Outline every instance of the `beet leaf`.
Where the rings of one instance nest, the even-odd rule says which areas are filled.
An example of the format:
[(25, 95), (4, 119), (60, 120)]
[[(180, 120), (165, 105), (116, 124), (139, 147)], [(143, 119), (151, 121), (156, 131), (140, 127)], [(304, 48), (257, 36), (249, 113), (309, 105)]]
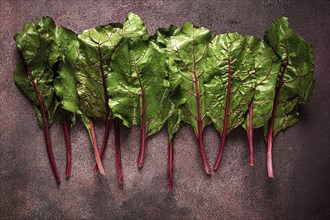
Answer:
[(203, 143), (203, 130), (208, 121), (205, 113), (204, 76), (206, 56), (206, 49), (211, 38), (211, 34), (209, 30), (205, 28), (197, 28), (191, 23), (186, 22), (180, 29), (176, 35), (170, 37), (170, 39), (167, 44), (167, 48), (169, 52), (169, 58), (170, 78), (177, 78), (181, 80), (180, 87), (179, 87), (182, 98), (186, 99), (185, 103), (182, 107), (182, 120), (186, 123), (192, 126), (196, 135), (202, 162), (206, 174), (211, 174), (210, 168), (205, 155)]
[(269, 46), (263, 41), (253, 36), (246, 36), (247, 42), (253, 54), (255, 61), (255, 68), (256, 82), (255, 93), (252, 101), (251, 99), (249, 110), (247, 114), (244, 122), (242, 126), (246, 129), (248, 138), (250, 154), (250, 165), (254, 167), (253, 138), (253, 129), (262, 127), (267, 126), (268, 120), (271, 116), (273, 106), (273, 102), (275, 95), (275, 90), (277, 77), (280, 66), (280, 62), (270, 46)]
[[(171, 90), (170, 97), (174, 104), (175, 108), (172, 114), (167, 122), (168, 142), (168, 191), (171, 192), (173, 188), (173, 171), (174, 149), (174, 144), (173, 142), (175, 134), (180, 128), (183, 122), (182, 117), (182, 108), (186, 101), (182, 93), (180, 93), (181, 89), (179, 88), (181, 81), (181, 77), (171, 77), (174, 75), (169, 76)], [(165, 51), (164, 56), (165, 54), (164, 58), (167, 62), (169, 58), (169, 53), (167, 53), (166, 48), (169, 40), (171, 36), (177, 35), (180, 29), (173, 25), (168, 28), (161, 28), (157, 29), (155, 35), (151, 37), (151, 40), (157, 44), (161, 49)]]
[(16, 84), (27, 96), (33, 104), (39, 125), (44, 131), (44, 133), (48, 155), (55, 178), (57, 183), (60, 184), (60, 178), (52, 151), (49, 130), (50, 127), (57, 116), (56, 111), (58, 107), (58, 103), (55, 99), (55, 94), (53, 84), (54, 75), (52, 68), (56, 61), (50, 55), (52, 51), (51, 50), (54, 40), (54, 35), (55, 23), (50, 17), (45, 17), (34, 23), (29, 23), (24, 26), (23, 30), (15, 35), (15, 40), (21, 56), (20, 60), (14, 73), (14, 80)]
[(254, 59), (246, 41), (245, 37), (237, 33), (228, 33), (215, 36), (209, 45), (208, 54), (208, 59), (207, 63), (211, 69), (206, 73), (207, 77), (207, 83), (205, 83), (207, 100), (207, 114), (212, 120), (215, 127), (221, 134), (221, 142), (219, 151), (216, 162), (213, 169), (217, 170), (219, 166), (221, 157), (223, 153), (226, 137), (230, 131), (242, 124), (244, 120), (244, 115), (248, 108), (253, 96), (255, 83), (254, 66)]
[(138, 167), (142, 169), (144, 156), (146, 138), (151, 135), (157, 132), (161, 129), (173, 110), (174, 107), (169, 96), (170, 85), (166, 77), (167, 70), (164, 58), (164, 53), (155, 43), (148, 41), (149, 36), (144, 24), (138, 16), (130, 13), (123, 27), (123, 34), (124, 38), (118, 47), (114, 52), (112, 56), (112, 62), (110, 62), (111, 69), (111, 73), (108, 80), (108, 90), (110, 97), (109, 104), (115, 117), (121, 119), (124, 125), (128, 127), (135, 125), (140, 125), (141, 129), (141, 142), (138, 160)]
[(80, 111), (79, 107), (78, 96), (76, 88), (76, 83), (74, 77), (74, 64), (77, 58), (78, 53), (79, 43), (77, 37), (75, 33), (65, 28), (61, 27), (57, 27), (55, 31), (55, 43), (51, 51), (55, 51), (58, 57), (54, 57), (58, 60), (57, 76), (54, 81), (55, 92), (61, 104), (60, 105), (61, 110), (60, 110), (65, 137), (66, 145), (66, 157), (67, 161), (65, 178), (69, 178), (71, 174), (71, 143), (69, 131), (69, 128), (76, 123), (76, 114)]
[(299, 113), (298, 108), (298, 104), (308, 102), (312, 93), (314, 85), (314, 77), (313, 73), (314, 61), (313, 47), (300, 36), (289, 28), (288, 18), (280, 17), (274, 21), (271, 28), (266, 32), (264, 37), (266, 42), (270, 45), (276, 54), (280, 59), (282, 65), (278, 74), (272, 113), (267, 126), (264, 126), (265, 136), (267, 140), (267, 156), (268, 178), (274, 178), (272, 159), (272, 154), (273, 140), (277, 133), (286, 128), (298, 122), (298, 117)]
[[(80, 45), (78, 58), (75, 66), (76, 70), (75, 74), (77, 81), (77, 88), (80, 99), (80, 106), (83, 112), (85, 112), (88, 117), (101, 118), (105, 120), (105, 126), (102, 144), (100, 154), (101, 160), (104, 153), (107, 143), (109, 132), (110, 109), (108, 104), (109, 100), (107, 89), (107, 79), (110, 69), (109, 63), (113, 52), (120, 42), (122, 38), (120, 34), (121, 28), (116, 25), (103, 25), (105, 26), (100, 26), (86, 30), (78, 36)], [(93, 170), (97, 171), (97, 167)]]

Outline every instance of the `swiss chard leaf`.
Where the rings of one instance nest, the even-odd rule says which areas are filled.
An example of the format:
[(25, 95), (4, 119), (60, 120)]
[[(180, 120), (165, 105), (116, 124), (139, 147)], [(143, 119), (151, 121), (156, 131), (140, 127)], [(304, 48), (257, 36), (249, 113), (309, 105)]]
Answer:
[[(20, 88), (33, 104), (40, 127), (44, 128), (38, 95), (39, 93), (46, 112), (47, 112), (48, 126), (50, 127), (55, 117), (55, 113), (58, 106), (55, 102), (55, 95), (53, 85), (54, 74), (52, 68), (56, 61), (57, 60), (51, 57), (54, 38), (55, 23), (50, 17), (46, 17), (39, 20), (35, 23), (29, 23), (24, 26), (23, 31), (16, 34), (15, 36), (15, 40), (21, 56), (14, 74), (14, 80), (16, 85)], [(37, 86), (38, 92), (35, 91)]]
[(280, 67), (280, 62), (270, 46), (263, 41), (253, 36), (246, 36), (247, 42), (253, 54), (255, 61), (255, 68), (256, 82), (255, 93), (252, 100), (250, 104), (248, 113), (242, 126), (247, 130), (250, 152), (250, 162), (251, 166), (254, 166), (253, 145), (253, 129), (262, 127), (267, 126), (268, 120), (271, 116), (275, 94), (276, 81)]
[[(173, 110), (173, 104), (168, 96), (170, 87), (168, 80), (166, 78), (166, 64), (163, 58), (164, 52), (156, 44), (148, 41), (148, 34), (142, 22), (135, 21), (142, 26), (138, 29), (143, 30), (132, 35), (126, 34), (127, 28), (131, 23), (129, 18), (124, 25), (124, 39), (112, 55), (111, 72), (109, 79), (108, 90), (110, 97), (109, 104), (114, 115), (122, 120), (123, 124), (128, 127), (135, 125), (141, 125), (141, 144), (138, 165), (141, 168), (143, 164), (144, 151), (145, 147), (145, 141), (147, 137), (157, 132), (161, 129)], [(138, 18), (134, 16), (134, 21)]]
[(213, 169), (217, 171), (223, 151), (226, 137), (229, 132), (243, 123), (244, 119), (244, 115), (248, 109), (249, 105), (254, 93), (255, 82), (254, 67), (254, 59), (246, 41), (245, 37), (237, 33), (228, 33), (226, 34), (221, 34), (214, 37), (209, 45), (208, 56), (208, 64), (211, 68), (209, 72), (207, 72), (207, 84), (205, 84), (207, 101), (207, 114), (211, 119), (216, 128), (221, 134), (221, 143), (219, 153)]
[[(182, 118), (182, 107), (186, 100), (181, 92), (179, 87), (181, 82), (181, 77), (176, 77), (169, 73), (169, 79), (171, 91), (170, 92), (170, 97), (175, 106), (174, 110), (167, 123), (168, 139), (172, 143), (175, 134), (180, 128), (183, 121)], [(155, 43), (156, 43), (159, 48), (164, 51), (163, 58), (167, 63), (170, 58), (170, 54), (166, 48), (171, 37), (177, 35), (181, 29), (173, 25), (172, 25), (168, 28), (161, 28), (157, 29), (155, 35), (152, 36), (150, 40)]]
[(54, 54), (52, 48), (54, 41), (54, 35), (55, 23), (50, 17), (45, 17), (34, 23), (29, 23), (24, 26), (23, 30), (15, 35), (16, 44), (20, 52), (21, 58), (14, 73), (14, 80), (16, 84), (27, 96), (33, 104), (35, 110), (39, 125), (43, 128), (44, 132), (48, 156), (57, 182), (60, 183), (60, 177), (57, 169), (52, 150), (49, 131), (49, 128), (56, 117), (56, 111), (58, 104), (55, 99), (55, 94), (53, 85), (54, 75), (52, 68), (57, 60), (52, 59), (51, 54)]
[[(182, 105), (182, 109), (180, 117), (186, 123), (192, 126), (198, 139), (201, 158), (206, 173), (210, 174), (209, 166), (204, 152), (203, 139), (202, 133), (205, 126), (208, 122), (208, 119), (205, 114), (204, 76), (205, 69), (206, 53), (207, 46), (211, 38), (211, 34), (209, 30), (205, 28), (197, 28), (191, 23), (185, 23), (175, 35), (171, 37), (167, 44), (167, 48), (169, 52), (170, 59), (169, 60), (170, 78), (176, 80), (181, 80), (177, 93), (181, 96), (179, 99), (185, 99), (184, 105)], [(178, 123), (171, 123), (174, 125)]]
[[(180, 93), (181, 89), (179, 88), (181, 81), (181, 77), (169, 77), (171, 90), (170, 95), (171, 100), (174, 104), (174, 110), (169, 118), (167, 122), (168, 144), (168, 191), (172, 191), (173, 185), (173, 157), (174, 159), (173, 151), (173, 147), (174, 149), (173, 143), (174, 137), (176, 133), (180, 128), (183, 122), (182, 118), (183, 114), (182, 112), (182, 108), (186, 101), (183, 95)], [(161, 49), (165, 51), (163, 60), (164, 58), (168, 64), (169, 57), (170, 58), (166, 48), (169, 40), (173, 36), (179, 33), (180, 29), (173, 25), (168, 28), (163, 28), (157, 29), (155, 35), (151, 37), (151, 40), (157, 44)]]
[(75, 124), (76, 120), (76, 113), (81, 114), (79, 107), (78, 96), (76, 88), (76, 83), (74, 77), (74, 64), (76, 60), (78, 52), (79, 44), (77, 37), (75, 33), (63, 27), (56, 27), (55, 32), (54, 45), (52, 49), (58, 57), (54, 57), (54, 59), (57, 59), (57, 69), (56, 71), (57, 75), (54, 81), (55, 92), (58, 100), (60, 103), (60, 110), (64, 132), (66, 144), (66, 157), (67, 161), (66, 168), (66, 178), (69, 178), (71, 174), (71, 143), (70, 136), (69, 127)]
[(278, 132), (294, 124), (298, 121), (298, 104), (307, 102), (310, 98), (313, 90), (314, 82), (314, 77), (313, 73), (314, 61), (313, 47), (296, 33), (289, 28), (288, 18), (281, 17), (274, 21), (271, 28), (266, 32), (264, 37), (266, 42), (270, 45), (280, 60), (282, 64), (277, 80), (275, 91), (275, 97), (271, 117), (267, 126), (264, 126), (265, 135), (268, 144), (267, 149), (267, 157), (268, 175), (271, 179), (273, 176), (272, 159), (272, 149), (273, 139)]
[(178, 34), (180, 30), (181, 29), (177, 27), (174, 25), (169, 26), (171, 27), (165, 28), (161, 28), (157, 29), (155, 34), (149, 39), (154, 42), (161, 48), (166, 48), (168, 43), (168, 42), (172, 36), (174, 36)]
[(82, 110), (90, 117), (102, 118), (107, 120), (110, 118), (106, 118), (106, 113), (109, 109), (108, 104), (108, 95), (106, 91), (107, 86), (106, 79), (110, 71), (110, 64), (111, 56), (115, 48), (118, 46), (122, 39), (121, 32), (121, 28), (114, 25), (106, 25), (86, 30), (80, 35), (78, 36), (80, 45), (78, 58), (75, 66), (76, 70), (75, 74), (77, 81), (77, 88), (80, 99), (80, 105)]
[[(253, 121), (252, 128), (259, 128), (267, 125), (269, 119), (271, 115), (275, 93), (276, 82), (278, 74), (280, 67), (280, 62), (279, 60), (273, 51), (272, 48), (263, 41), (255, 37), (251, 36), (247, 36), (246, 38), (255, 60), (255, 66), (256, 84), (255, 91), (253, 99), (253, 104), (252, 108), (253, 112)], [(247, 115), (243, 124), (243, 128), (247, 129), (248, 125), (248, 115)]]
[(57, 71), (58, 75), (55, 79), (54, 83), (55, 91), (56, 95), (60, 98), (61, 107), (69, 112), (73, 113), (71, 120), (72, 124), (76, 123), (75, 122), (75, 114), (82, 114), (79, 104), (79, 100), (74, 72), (75, 72), (74, 66), (78, 55), (79, 43), (77, 37), (75, 33), (65, 28), (61, 27), (57, 27), (55, 33), (55, 45), (53, 50), (59, 51), (58, 52), (59, 57), (57, 57), (59, 64)]

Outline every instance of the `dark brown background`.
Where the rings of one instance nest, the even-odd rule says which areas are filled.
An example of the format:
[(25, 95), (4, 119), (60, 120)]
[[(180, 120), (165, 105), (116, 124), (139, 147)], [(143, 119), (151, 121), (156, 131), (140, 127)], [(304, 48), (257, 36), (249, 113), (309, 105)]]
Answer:
[[(0, 162), (1, 182), (0, 205), (1, 219), (24, 219), (28, 218), (45, 219), (211, 219), (330, 219), (330, 199), (329, 90), (330, 84), (329, 51), (330, 1), (296, 1), (280, 0), (242, 1), (238, 0), (224, 1), (189, 1), (185, 0), (171, 1), (147, 0), (143, 1), (18, 1), (0, 0), (1, 57), (0, 62)], [(13, 83), (12, 76), (18, 56), (13, 38), (14, 33), (21, 30), (24, 24), (46, 15), (53, 17), (57, 23), (80, 33), (85, 29), (110, 22), (123, 22), (129, 11), (137, 12), (142, 18), (152, 34), (157, 27), (165, 27), (171, 24), (180, 25), (185, 21), (193, 21), (196, 25), (208, 27), (215, 34), (232, 31), (262, 37), (264, 31), (270, 27), (272, 21), (280, 15), (288, 16), (293, 29), (315, 46), (315, 70), (316, 84), (311, 102), (301, 108), (301, 121), (295, 126), (284, 131), (276, 138), (274, 150), (275, 180), (268, 180), (266, 169), (266, 150), (261, 131), (256, 131), (255, 141), (256, 153), (256, 168), (249, 167), (247, 142), (245, 132), (240, 128), (235, 130), (229, 135), (220, 170), (209, 179), (204, 175), (192, 129), (188, 126), (181, 129), (175, 141), (175, 149), (174, 192), (170, 194), (166, 190), (167, 142), (165, 129), (148, 139), (144, 169), (139, 172), (136, 165), (139, 145), (139, 128), (127, 129), (122, 127), (122, 156), (125, 185), (122, 190), (117, 186), (115, 170), (113, 128), (112, 128), (105, 160), (106, 177), (97, 176), (91, 171), (94, 161), (89, 140), (83, 125), (79, 123), (71, 129), (73, 150), (72, 177), (67, 182), (64, 178), (65, 162), (65, 145), (61, 126), (55, 124), (51, 130), (52, 142), (58, 166), (62, 176), (62, 183), (59, 188), (55, 183), (46, 153), (43, 132), (38, 128), (32, 106)], [(210, 164), (214, 163), (220, 141), (219, 136), (213, 127), (206, 127), (204, 136), (206, 151)], [(97, 122), (98, 137), (101, 139), (103, 128), (102, 122)]]

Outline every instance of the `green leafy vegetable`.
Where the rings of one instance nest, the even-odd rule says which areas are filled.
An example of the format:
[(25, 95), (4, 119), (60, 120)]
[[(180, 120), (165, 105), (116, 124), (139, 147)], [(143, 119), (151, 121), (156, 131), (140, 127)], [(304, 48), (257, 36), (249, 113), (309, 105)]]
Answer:
[[(180, 94), (180, 90), (179, 86), (181, 82), (181, 78), (176, 77), (170, 73), (169, 78), (171, 90), (170, 97), (175, 106), (174, 110), (171, 115), (167, 122), (168, 142), (168, 191), (172, 191), (173, 187), (173, 157), (174, 159), (173, 150), (173, 142), (175, 134), (181, 126), (183, 121), (182, 118), (182, 109), (183, 105), (186, 101), (182, 94)], [(163, 28), (157, 29), (155, 35), (151, 37), (151, 40), (157, 44), (161, 49), (165, 51), (164, 58), (168, 63), (169, 57), (169, 53), (167, 53), (166, 48), (169, 40), (171, 36), (177, 35), (180, 29), (173, 25), (168, 28)]]
[(78, 58), (75, 66), (76, 70), (77, 88), (80, 99), (80, 103), (81, 109), (85, 112), (88, 117), (103, 118), (105, 121), (105, 127), (100, 156), (102, 158), (107, 143), (109, 131), (109, 120), (110, 118), (109, 99), (107, 91), (107, 78), (110, 71), (110, 61), (112, 53), (122, 40), (121, 33), (121, 27), (118, 25), (107, 25), (103, 26), (99, 26), (85, 31), (80, 35), (78, 36), (80, 45)]
[(68, 111), (73, 113), (72, 121), (74, 122), (74, 118), (75, 114), (81, 112), (79, 104), (79, 100), (74, 72), (75, 71), (74, 67), (78, 54), (79, 43), (77, 37), (75, 33), (63, 27), (56, 27), (55, 41), (56, 45), (53, 50), (57, 50), (59, 57), (55, 58), (59, 60), (59, 66), (57, 72), (58, 76), (56, 78), (54, 82), (55, 91), (57, 96), (61, 98), (61, 104), (62, 108)]
[(253, 54), (255, 61), (255, 68), (256, 82), (255, 93), (250, 103), (248, 114), (246, 116), (243, 126), (247, 131), (249, 143), (250, 155), (250, 165), (254, 167), (253, 140), (253, 129), (262, 127), (267, 126), (268, 120), (271, 116), (273, 105), (273, 101), (275, 94), (276, 81), (278, 73), (280, 67), (280, 63), (277, 57), (271, 48), (263, 41), (253, 36), (246, 36), (247, 42)]
[[(124, 39), (112, 55), (111, 69), (111, 73), (108, 80), (108, 90), (110, 97), (109, 104), (114, 115), (122, 120), (123, 124), (128, 127), (135, 125), (141, 125), (141, 143), (138, 164), (139, 169), (143, 166), (143, 162), (145, 147), (145, 141), (147, 137), (157, 132), (161, 129), (173, 110), (173, 104), (168, 96), (170, 87), (168, 80), (166, 78), (166, 64), (163, 58), (164, 52), (157, 45), (152, 42), (148, 41), (149, 36), (143, 23), (137, 15), (130, 14), (123, 28)], [(134, 30), (134, 34), (126, 32)], [(133, 24), (138, 24), (132, 28)]]
[(207, 77), (207, 83), (205, 84), (207, 109), (206, 113), (212, 120), (216, 128), (221, 134), (221, 143), (216, 162), (213, 169), (217, 170), (222, 156), (226, 138), (230, 131), (242, 124), (244, 120), (244, 115), (248, 108), (254, 93), (255, 82), (254, 67), (254, 59), (246, 41), (245, 37), (237, 33), (228, 33), (215, 36), (209, 46), (207, 64), (212, 68), (206, 73)]
[(314, 57), (312, 45), (308, 43), (296, 33), (289, 28), (288, 19), (284, 17), (281, 17), (274, 21), (270, 30), (266, 31), (264, 38), (267, 43), (271, 46), (276, 54), (280, 59), (282, 65), (277, 80), (274, 102), (271, 117), (267, 126), (264, 127), (265, 132), (265, 136), (267, 139), (267, 157), (268, 177), (274, 178), (272, 162), (272, 150), (273, 140), (277, 133), (286, 128), (294, 124), (298, 121), (298, 104), (308, 102), (312, 94), (314, 83), (314, 77), (313, 73), (314, 63)]
[(56, 27), (55, 32), (54, 47), (53, 45), (52, 51), (56, 51), (58, 63), (57, 76), (54, 81), (55, 92), (61, 104), (60, 109), (64, 131), (66, 143), (66, 155), (67, 159), (66, 170), (66, 178), (69, 178), (71, 173), (71, 142), (69, 132), (69, 126), (75, 125), (76, 119), (76, 113), (78, 112), (79, 108), (77, 100), (77, 94), (74, 76), (74, 64), (77, 57), (77, 52), (79, 45), (76, 34), (68, 29), (61, 27)]
[(170, 54), (169, 64), (170, 72), (170, 78), (181, 80), (178, 93), (182, 95), (179, 99), (185, 99), (186, 101), (182, 108), (182, 120), (193, 127), (198, 140), (200, 153), (204, 169), (207, 175), (211, 173), (205, 154), (204, 150), (202, 133), (205, 126), (208, 122), (208, 119), (205, 114), (204, 78), (206, 55), (206, 49), (211, 38), (211, 34), (209, 30), (205, 28), (197, 28), (191, 23), (185, 23), (181, 28), (176, 35), (171, 37), (167, 44), (167, 48)]
[(34, 23), (29, 23), (24, 26), (23, 30), (15, 35), (15, 40), (21, 56), (20, 60), (14, 73), (14, 80), (16, 84), (27, 96), (33, 104), (40, 127), (43, 128), (44, 132), (48, 156), (54, 173), (55, 178), (57, 183), (60, 183), (60, 178), (54, 158), (51, 146), (49, 128), (56, 117), (56, 111), (58, 104), (55, 99), (55, 94), (53, 84), (54, 75), (52, 68), (56, 61), (56, 59), (52, 59), (54, 55), (51, 49), (54, 41), (54, 35), (55, 23), (50, 17), (45, 17)]

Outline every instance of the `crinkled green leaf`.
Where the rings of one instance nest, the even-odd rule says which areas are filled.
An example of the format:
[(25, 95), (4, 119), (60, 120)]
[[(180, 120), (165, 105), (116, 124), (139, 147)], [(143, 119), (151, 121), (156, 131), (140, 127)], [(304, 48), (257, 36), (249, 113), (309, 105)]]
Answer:
[(78, 36), (80, 45), (79, 52), (75, 68), (75, 75), (77, 82), (77, 88), (80, 99), (80, 108), (90, 117), (105, 118), (106, 109), (105, 105), (106, 99), (104, 91), (104, 87), (106, 87), (106, 79), (110, 71), (110, 64), (112, 53), (122, 40), (121, 27), (114, 25), (106, 25), (86, 30), (82, 34)]
[(211, 38), (211, 34), (209, 30), (205, 28), (197, 28), (191, 23), (185, 23), (175, 35), (170, 37), (170, 39), (167, 44), (167, 49), (169, 53), (169, 57), (168, 64), (170, 72), (170, 81), (175, 83), (176, 79), (180, 84), (175, 95), (177, 100), (181, 100), (176, 105), (176, 109), (180, 108), (169, 122), (169, 129), (174, 129), (169, 135), (170, 141), (173, 137), (173, 135), (179, 127), (182, 121), (192, 126), (196, 135), (202, 162), (206, 173), (211, 174), (210, 169), (205, 155), (203, 143), (203, 130), (205, 126), (209, 121), (206, 115), (205, 101), (204, 74), (207, 68), (206, 64), (207, 46)]
[[(185, 23), (177, 34), (171, 37), (167, 44), (167, 48), (170, 54), (169, 55), (170, 80), (180, 82), (179, 91), (176, 91), (182, 96), (177, 99), (185, 99), (186, 101), (182, 108), (182, 120), (186, 123), (192, 125), (197, 137), (201, 133), (204, 127), (209, 122), (205, 116), (205, 106), (204, 83), (204, 73), (206, 68), (205, 64), (206, 58), (206, 49), (211, 37), (211, 34), (209, 30), (205, 28), (197, 28), (191, 23)], [(201, 129), (200, 133), (198, 128), (199, 120), (201, 123)]]
[[(170, 84), (166, 78), (167, 70), (166, 64), (163, 58), (165, 52), (160, 50), (157, 45), (144, 39), (145, 35), (141, 35), (141, 39), (135, 38), (125, 38), (115, 51), (112, 57), (111, 67), (112, 71), (108, 80), (108, 90), (110, 97), (109, 104), (114, 115), (122, 120), (124, 125), (128, 127), (135, 125), (146, 126), (146, 136), (149, 136), (160, 130), (173, 110), (173, 104), (169, 98)], [(144, 124), (143, 117), (145, 118)]]
[[(183, 121), (182, 118), (182, 106), (185, 104), (186, 100), (182, 94), (180, 94), (181, 89), (179, 88), (181, 81), (181, 77), (169, 77), (171, 90), (170, 95), (171, 100), (174, 104), (174, 109), (170, 117), (167, 122), (167, 129), (170, 143), (172, 141), (175, 134), (181, 126)], [(151, 41), (155, 42), (165, 53), (163, 55), (166, 62), (170, 59), (170, 53), (168, 53), (166, 48), (169, 40), (172, 36), (174, 36), (178, 34), (181, 29), (177, 27), (172, 25), (168, 28), (161, 28), (157, 29), (155, 35), (151, 36)]]
[[(313, 47), (296, 33), (289, 28), (288, 19), (284, 17), (281, 17), (274, 21), (270, 30), (266, 31), (265, 36), (265, 40), (273, 49), (276, 54), (280, 59), (282, 64), (282, 67), (278, 74), (276, 91), (278, 91), (278, 100), (274, 102), (274, 115), (275, 119), (273, 125), (273, 130), (274, 136), (280, 131), (294, 124), (298, 121), (298, 104), (307, 102), (310, 98), (314, 87), (314, 77), (313, 73), (314, 61)], [(264, 130), (266, 131), (269, 129), (265, 125)]]
[[(253, 54), (255, 61), (255, 66), (256, 84), (254, 96), (252, 102), (252, 111), (253, 115), (252, 120), (252, 128), (259, 128), (268, 125), (268, 120), (271, 116), (272, 112), (275, 94), (275, 90), (278, 73), (280, 69), (280, 62), (278, 58), (273, 51), (272, 48), (263, 41), (253, 36), (246, 36), (247, 42)], [(247, 130), (249, 119), (248, 113), (242, 126)]]
[(55, 118), (55, 114), (57, 106), (55, 98), (55, 93), (53, 85), (54, 74), (52, 68), (56, 61), (50, 54), (54, 54), (52, 47), (54, 39), (55, 22), (49, 17), (45, 17), (34, 23), (29, 23), (24, 26), (23, 30), (15, 35), (15, 40), (21, 56), (14, 74), (14, 80), (16, 84), (27, 96), (33, 104), (40, 127), (43, 127), (43, 123), (39, 107), (40, 105), (35, 88), (34, 87), (32, 81), (35, 83), (40, 93), (47, 115), (50, 127)]
[(123, 30), (122, 33), (123, 37), (128, 38), (134, 39), (135, 38), (139, 39), (148, 40), (149, 38), (148, 30), (147, 29), (144, 24), (144, 23), (139, 16), (133, 13), (129, 13), (125, 22), (123, 26)]
[(74, 67), (78, 54), (79, 43), (77, 37), (75, 33), (65, 28), (61, 27), (57, 27), (55, 33), (55, 42), (53, 51), (57, 51), (57, 54), (61, 56), (57, 57), (59, 64), (57, 72), (58, 76), (56, 78), (54, 82), (55, 92), (59, 99), (61, 104), (61, 108), (65, 109), (68, 112), (70, 112), (69, 117), (70, 115), (69, 121), (70, 119), (72, 125), (75, 124), (76, 114), (83, 114), (80, 109), (79, 102), (79, 95), (78, 97), (76, 82), (74, 74), (75, 70)]
[(174, 108), (167, 122), (167, 129), (169, 141), (172, 141), (176, 133), (184, 123), (183, 117), (184, 113), (183, 114), (184, 109), (184, 105), (185, 105), (187, 100), (182, 93), (182, 89), (180, 87), (180, 82), (181, 82), (180, 78), (176, 78), (179, 80), (173, 80), (173, 77), (170, 82), (171, 86), (171, 92), (170, 97), (172, 101), (173, 104), (174, 102)]
[(172, 25), (168, 28), (161, 28), (157, 29), (155, 35), (152, 36), (150, 40), (154, 41), (160, 48), (166, 48), (170, 37), (174, 36), (178, 34), (180, 30), (181, 29), (173, 25)]
[[(254, 68), (254, 59), (252, 53), (247, 44), (245, 37), (237, 33), (228, 33), (215, 36), (209, 46), (208, 55), (208, 65), (213, 68), (207, 73), (207, 85), (205, 83), (207, 100), (207, 114), (212, 120), (217, 130), (221, 133), (226, 129), (226, 135), (233, 129), (242, 124), (244, 120), (244, 115), (247, 111), (250, 102), (254, 94), (255, 81)], [(227, 125), (225, 128), (224, 121), (227, 120)], [(226, 108), (228, 105), (228, 110), (226, 113)]]

